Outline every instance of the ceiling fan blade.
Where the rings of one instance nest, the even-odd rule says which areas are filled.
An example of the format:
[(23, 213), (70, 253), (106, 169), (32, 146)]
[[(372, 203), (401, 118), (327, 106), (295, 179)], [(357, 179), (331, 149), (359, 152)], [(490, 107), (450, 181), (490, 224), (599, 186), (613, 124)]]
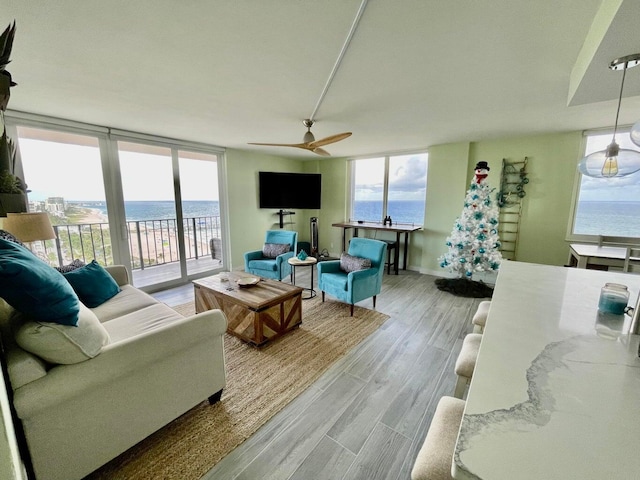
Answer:
[(312, 152), (318, 154), (318, 155), (327, 157), (331, 156), (330, 153), (323, 149), (318, 147), (311, 149)]
[(309, 143), (310, 147), (319, 147), (337, 142), (347, 138), (352, 135), (352, 132), (346, 132), (334, 135)]
[(273, 146), (292, 147), (303, 148), (307, 149), (308, 148), (306, 144), (302, 143), (294, 144), (272, 143), (260, 143), (250, 142), (247, 144), (254, 145), (269, 146)]

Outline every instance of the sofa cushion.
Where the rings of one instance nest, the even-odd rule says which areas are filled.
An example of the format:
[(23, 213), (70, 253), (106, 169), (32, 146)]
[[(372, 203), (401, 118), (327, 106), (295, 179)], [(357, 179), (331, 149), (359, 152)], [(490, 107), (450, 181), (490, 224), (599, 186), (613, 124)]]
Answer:
[(292, 249), (290, 244), (270, 243), (265, 243), (262, 251), (264, 258), (270, 258), (274, 259), (278, 256), (288, 252)]
[(112, 320), (103, 324), (109, 334), (112, 343), (116, 343), (122, 340), (129, 339), (167, 325), (184, 318), (184, 317), (166, 305), (161, 303), (157, 303)]
[(95, 308), (114, 296), (120, 291), (120, 288), (113, 278), (96, 260), (92, 260), (89, 264), (63, 274), (64, 276), (71, 285), (81, 301), (83, 303), (90, 308)]
[(97, 307), (92, 309), (100, 321), (103, 323), (154, 304), (158, 303), (158, 301), (144, 292), (128, 284), (122, 286), (120, 292), (113, 297)]
[(58, 323), (65, 325), (77, 325), (80, 308), (78, 299), (71, 286), (60, 273), (40, 259), (26, 248), (10, 241), (0, 239), (0, 294), (12, 307), (28, 316), (34, 320)]
[(348, 273), (352, 272), (366, 269), (371, 268), (371, 260), (367, 258), (356, 257), (343, 252), (340, 259), (340, 269)]
[(92, 311), (80, 303), (80, 312), (77, 326), (70, 326), (47, 322), (25, 321), (15, 334), (16, 343), (25, 350), (51, 363), (60, 364), (72, 364), (81, 362), (94, 357), (99, 354), (103, 347), (109, 343), (109, 336), (106, 330)]

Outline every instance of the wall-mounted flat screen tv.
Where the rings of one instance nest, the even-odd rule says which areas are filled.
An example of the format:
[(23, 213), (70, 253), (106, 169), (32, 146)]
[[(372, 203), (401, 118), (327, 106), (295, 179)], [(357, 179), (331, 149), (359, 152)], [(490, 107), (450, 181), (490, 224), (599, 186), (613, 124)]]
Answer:
[(259, 172), (259, 208), (293, 209), (321, 209), (321, 174), (301, 173), (269, 172)]

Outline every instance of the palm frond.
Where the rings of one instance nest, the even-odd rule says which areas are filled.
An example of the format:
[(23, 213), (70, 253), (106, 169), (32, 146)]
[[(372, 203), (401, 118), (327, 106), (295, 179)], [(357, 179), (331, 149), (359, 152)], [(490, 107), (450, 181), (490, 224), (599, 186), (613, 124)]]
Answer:
[(10, 61), (10, 57), (16, 30), (15, 21), (5, 29), (0, 37), (0, 71), (4, 70), (6, 66)]

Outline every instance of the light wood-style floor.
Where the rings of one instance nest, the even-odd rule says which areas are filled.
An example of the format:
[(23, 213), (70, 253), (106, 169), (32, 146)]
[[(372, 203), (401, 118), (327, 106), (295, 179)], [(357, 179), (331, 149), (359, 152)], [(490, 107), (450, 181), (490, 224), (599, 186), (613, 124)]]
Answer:
[[(409, 479), (413, 463), (427, 433), (437, 402), (442, 395), (452, 395), (456, 379), (453, 369), (464, 336), (472, 330), (470, 320), (481, 299), (461, 298), (436, 289), (435, 277), (402, 270), (398, 276), (385, 274), (382, 291), (377, 300), (377, 310), (391, 316), (382, 327), (334, 365), (309, 388), (204, 476), (205, 480), (289, 480), (341, 480)], [(184, 303), (194, 298), (191, 286), (153, 294), (170, 305)], [(300, 286), (308, 286), (310, 278), (300, 269), (295, 282)], [(370, 309), (373, 302), (369, 299), (357, 304)]]

